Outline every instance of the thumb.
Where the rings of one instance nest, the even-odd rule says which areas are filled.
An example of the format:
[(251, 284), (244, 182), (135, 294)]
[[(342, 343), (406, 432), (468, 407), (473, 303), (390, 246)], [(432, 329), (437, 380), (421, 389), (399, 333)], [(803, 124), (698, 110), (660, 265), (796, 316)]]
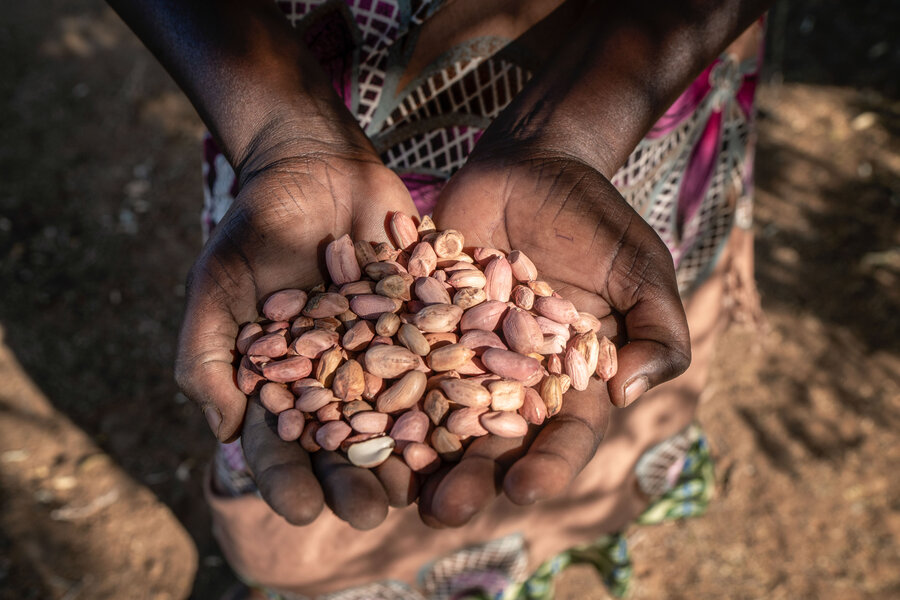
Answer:
[(627, 344), (618, 351), (618, 372), (607, 384), (611, 402), (618, 407), (628, 406), (649, 389), (682, 374), (690, 366), (691, 356), (690, 334), (682, 302), (678, 292), (671, 260), (667, 252), (664, 259), (658, 254), (651, 254), (639, 272), (641, 277), (636, 284), (630, 276), (626, 278), (632, 284), (618, 285), (610, 283), (610, 297), (613, 308), (624, 315)]
[(226, 306), (207, 293), (201, 292), (189, 293), (185, 316), (179, 336), (175, 372), (176, 381), (186, 396), (200, 407), (211, 429), (219, 441), (225, 442), (234, 440), (239, 433), (246, 409), (247, 397), (237, 388), (234, 364), (236, 355), (235, 342), (238, 331), (238, 323)]
[(378, 183), (376, 189), (380, 190), (377, 199), (368, 198), (360, 200), (356, 204), (351, 236), (356, 240), (364, 240), (372, 242), (392, 241), (388, 233), (391, 216), (396, 212), (403, 213), (415, 219), (419, 219), (419, 214), (408, 190), (398, 176), (392, 173), (383, 175), (386, 179)]

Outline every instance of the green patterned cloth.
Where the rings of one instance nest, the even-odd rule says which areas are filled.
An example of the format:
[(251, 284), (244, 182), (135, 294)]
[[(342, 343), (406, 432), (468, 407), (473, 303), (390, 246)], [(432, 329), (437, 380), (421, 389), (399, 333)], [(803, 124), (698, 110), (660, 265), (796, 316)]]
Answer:
[[(523, 583), (511, 586), (505, 590), (499, 600), (543, 600), (553, 598), (555, 577), (569, 566), (575, 564), (588, 564), (594, 567), (613, 596), (622, 598), (627, 592), (632, 576), (632, 567), (625, 534), (604, 535), (591, 543), (576, 547), (562, 553), (545, 562)], [(707, 440), (698, 425), (692, 425), (685, 433), (694, 439), (684, 458), (680, 473), (673, 486), (649, 505), (635, 522), (641, 525), (649, 525), (703, 515), (706, 510), (714, 490), (714, 470)], [(496, 600), (486, 595), (475, 595), (464, 600)]]

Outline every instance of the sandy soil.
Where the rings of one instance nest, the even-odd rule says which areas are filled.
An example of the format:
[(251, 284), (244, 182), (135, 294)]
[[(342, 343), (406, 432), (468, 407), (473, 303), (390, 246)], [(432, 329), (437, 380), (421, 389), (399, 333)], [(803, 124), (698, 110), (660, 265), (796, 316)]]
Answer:
[[(171, 367), (187, 269), (199, 249), (199, 123), (187, 101), (118, 19), (101, 2), (51, 0), (41, 3), (5, 3), (0, 10), (0, 172), (0, 327), (0, 598), (215, 598), (234, 581), (210, 535), (199, 483), (211, 447), (205, 423), (172, 382)], [(718, 497), (704, 518), (631, 531), (636, 575), (633, 598), (887, 598), (900, 596), (900, 433), (900, 105), (897, 78), (900, 55), (890, 36), (900, 25), (891, 3), (874, 0), (846, 4), (830, 1), (797, 2), (772, 14), (768, 83), (761, 91), (756, 215), (758, 278), (769, 327), (763, 334), (735, 327), (723, 339), (700, 413), (717, 459)], [(593, 573), (575, 568), (560, 583), (559, 598), (605, 598)]]

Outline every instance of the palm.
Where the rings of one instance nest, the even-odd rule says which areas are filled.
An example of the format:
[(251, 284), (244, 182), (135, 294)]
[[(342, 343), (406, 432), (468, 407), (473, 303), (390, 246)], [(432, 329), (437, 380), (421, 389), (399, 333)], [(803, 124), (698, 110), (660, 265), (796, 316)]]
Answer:
[(386, 169), (345, 161), (298, 161), (291, 163), (282, 162), (252, 178), (243, 186), (231, 210), (226, 214), (200, 258), (196, 268), (214, 277), (222, 291), (232, 295), (229, 306), (239, 318), (255, 317), (256, 302), (272, 292), (287, 287), (309, 287), (322, 281), (319, 257), (324, 246), (331, 239), (348, 233), (355, 239), (385, 239), (384, 226), (385, 211), (396, 210), (415, 212), (410, 199), (401, 182)]
[(449, 472), (426, 497), (422, 512), (440, 522), (462, 524), (489, 501), (493, 494), (481, 493), (479, 503), (471, 500), (472, 489), (493, 490), (500, 479), (507, 494), (514, 502), (529, 503), (561, 493), (593, 455), (608, 423), (609, 399), (619, 406), (625, 403), (625, 386), (641, 378), (654, 385), (686, 369), (687, 329), (677, 291), (670, 255), (653, 230), (634, 212), (601, 174), (581, 163), (565, 159), (471, 160), (443, 190), (435, 215), (440, 228), (456, 228), (466, 235), (467, 245), (523, 250), (559, 293), (573, 301), (579, 309), (600, 316), (608, 315), (614, 330), (620, 316), (624, 321), (624, 334), (633, 342), (620, 354), (620, 373), (605, 386), (594, 381), (585, 393), (568, 392), (563, 411), (538, 434), (511, 447), (510, 442), (489, 438), (474, 442), (460, 464)]
[(384, 216), (396, 210), (415, 215), (415, 208), (402, 182), (383, 166), (343, 159), (281, 161), (248, 179), (192, 270), (185, 318), (180, 338), (176, 372), (184, 392), (200, 404), (220, 440), (226, 441), (241, 435), (244, 452), (261, 493), (273, 508), (293, 523), (309, 523), (322, 510), (323, 498), (340, 517), (361, 528), (373, 527), (386, 516), (388, 504), (409, 495), (414, 479), (410, 471), (395, 464), (380, 479), (367, 470), (353, 467), (335, 453), (318, 452), (312, 459), (295, 443), (282, 442), (256, 399), (249, 402), (234, 384), (234, 341), (240, 325), (258, 318), (257, 308), (264, 297), (282, 288), (310, 288), (323, 280), (321, 253), (327, 241), (348, 233), (355, 239), (385, 240)]
[[(610, 313), (611, 302), (606, 284), (619, 241), (634, 219), (642, 223), (602, 175), (579, 163), (558, 161), (548, 162), (530, 161), (504, 167), (504, 176), (498, 177), (496, 167), (474, 164), (460, 171), (444, 192), (436, 214), (441, 227), (458, 229), (466, 233), (467, 245), (522, 250), (532, 259), (542, 277), (554, 284), (555, 289), (578, 305), (580, 309), (601, 317)], [(668, 255), (664, 246), (654, 250), (664, 253), (667, 261)], [(649, 237), (657, 238), (648, 226)]]

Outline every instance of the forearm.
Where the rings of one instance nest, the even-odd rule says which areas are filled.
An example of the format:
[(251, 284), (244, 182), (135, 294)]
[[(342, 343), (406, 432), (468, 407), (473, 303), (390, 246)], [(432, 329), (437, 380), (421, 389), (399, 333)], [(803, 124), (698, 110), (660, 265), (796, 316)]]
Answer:
[(766, 9), (772, 0), (655, 0), (644, 3), (638, 0), (627, 3), (592, 2), (584, 10), (579, 26), (482, 137), (487, 146), (501, 144), (516, 152), (515, 146), (549, 155), (568, 156), (589, 164), (608, 177), (612, 176), (650, 128), (693, 79)]
[(366, 138), (331, 86), (325, 73), (271, 0), (108, 0), (110, 4), (159, 60), (187, 95), (231, 162), (240, 171), (253, 152), (272, 150), (267, 146), (290, 145), (293, 153), (302, 151), (304, 145), (325, 142), (349, 145), (367, 151), (370, 147)]

